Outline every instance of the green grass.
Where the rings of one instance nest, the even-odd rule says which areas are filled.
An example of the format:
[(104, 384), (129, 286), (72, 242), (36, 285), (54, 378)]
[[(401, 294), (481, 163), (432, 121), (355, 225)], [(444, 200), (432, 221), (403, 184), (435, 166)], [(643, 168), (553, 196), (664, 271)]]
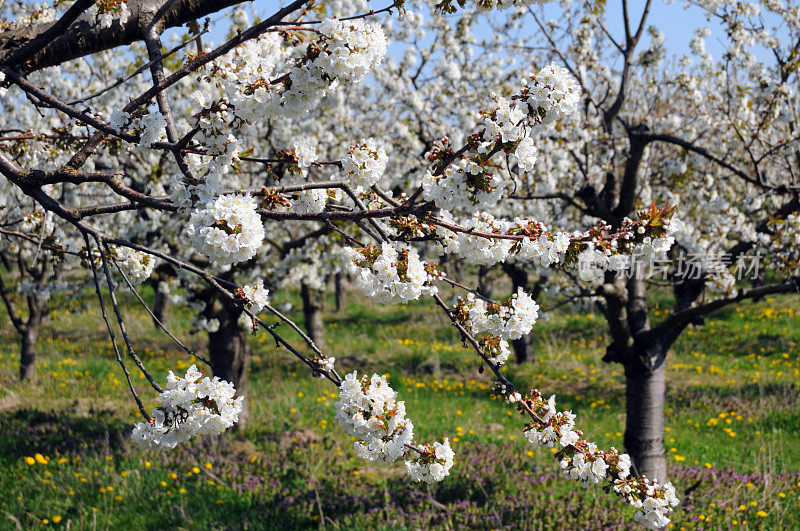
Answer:
[[(318, 527), (323, 523), (334, 528), (511, 527), (551, 529), (597, 528), (631, 524), (632, 512), (598, 489), (583, 490), (560, 478), (549, 451), (532, 449), (521, 435), (522, 420), (504, 403), (487, 398), (491, 381), (439, 311), (421, 302), (402, 307), (375, 306), (351, 293), (345, 311), (326, 314), (327, 339), (341, 374), (352, 370), (385, 372), (405, 403), (419, 442), (450, 437), (458, 460), (448, 480), (430, 489), (407, 483), (401, 465), (375, 465), (359, 460), (333, 418), (337, 390), (326, 381), (315, 379), (262, 332), (252, 338), (251, 390), (252, 417), (245, 430), (167, 453), (143, 452), (129, 445), (128, 434), (136, 412), (99, 315), (90, 298), (55, 313), (39, 339), (38, 379), (33, 383), (16, 383), (18, 356), (16, 338), (8, 321), (0, 333), (0, 528), (57, 526), (81, 529)], [(800, 528), (797, 499), (800, 464), (800, 349), (800, 309), (795, 299), (773, 299), (742, 305), (711, 317), (705, 326), (687, 331), (669, 355), (666, 441), (671, 475), (681, 491), (699, 482), (676, 515), (676, 528), (775, 527)], [(624, 385), (621, 367), (600, 362), (606, 343), (603, 319), (597, 314), (562, 311), (534, 327), (534, 362), (507, 368), (513, 382), (557, 395), (561, 407), (573, 409), (587, 437), (602, 446), (622, 447)], [(146, 365), (163, 381), (169, 368), (181, 372), (192, 362), (165, 335), (155, 332), (145, 312), (126, 299), (128, 328)], [(203, 336), (188, 334), (189, 313), (173, 308), (174, 332), (192, 347), (203, 351)], [(134, 384), (150, 409), (156, 398), (133, 366)], [(291, 316), (302, 322), (295, 293)], [(669, 299), (663, 299), (655, 321), (663, 317)]]

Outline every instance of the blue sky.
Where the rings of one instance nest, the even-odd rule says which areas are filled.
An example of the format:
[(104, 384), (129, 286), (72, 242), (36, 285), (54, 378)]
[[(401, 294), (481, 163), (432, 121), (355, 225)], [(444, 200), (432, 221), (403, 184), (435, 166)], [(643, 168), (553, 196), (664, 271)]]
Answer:
[[(682, 54), (687, 52), (695, 29), (699, 26), (706, 26), (713, 32), (706, 42), (708, 51), (716, 57), (720, 56), (726, 47), (723, 43), (725, 39), (722, 29), (714, 20), (708, 21), (703, 10), (695, 6), (686, 6), (685, 2), (678, 0), (669, 3), (664, 0), (653, 0), (647, 25), (654, 25), (665, 34), (665, 46), (670, 53)], [(610, 32), (620, 40), (624, 33), (621, 12), (621, 0), (609, 0), (607, 10), (607, 26)], [(271, 14), (279, 4), (273, 0), (254, 0), (254, 10), (262, 16)], [(632, 25), (637, 24), (644, 6), (644, 0), (629, 0), (629, 9)], [(548, 16), (553, 19), (558, 20), (561, 11), (556, 2), (546, 8)], [(218, 43), (224, 38), (224, 30), (214, 30), (209, 38)], [(370, 2), (376, 10), (389, 4), (392, 0), (374, 0)], [(488, 34), (489, 28), (485, 26), (483, 30), (476, 28), (476, 33), (481, 37)], [(213, 19), (222, 20), (224, 15), (216, 14)]]
[[(695, 29), (701, 26), (707, 27), (712, 31), (712, 35), (706, 40), (707, 50), (717, 58), (726, 47), (721, 42), (725, 36), (722, 29), (714, 20), (708, 21), (703, 10), (695, 6), (684, 7), (685, 3), (676, 1), (669, 5), (662, 0), (656, 0), (652, 3), (646, 26), (652, 25), (658, 28), (665, 34), (665, 47), (671, 52), (677, 54), (687, 53), (689, 49), (689, 43), (693, 36)], [(607, 18), (609, 31), (616, 37), (622, 37), (624, 33), (624, 28), (619, 1), (611, 0), (608, 4)], [(638, 24), (645, 2), (641, 0), (631, 0), (629, 4), (629, 11), (632, 25)]]

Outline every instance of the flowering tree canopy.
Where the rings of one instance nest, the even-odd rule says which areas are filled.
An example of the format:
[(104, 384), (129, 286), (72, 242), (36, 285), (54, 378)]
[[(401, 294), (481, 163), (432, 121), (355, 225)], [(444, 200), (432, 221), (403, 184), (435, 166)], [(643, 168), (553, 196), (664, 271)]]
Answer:
[[(649, 0), (634, 18), (623, 0), (620, 15), (607, 13), (606, 2), (560, 2), (560, 23), (546, 20), (553, 7), (539, 0), (370, 4), (296, 0), (254, 23), (237, 1), (79, 0), (49, 6), (4, 3), (0, 27), (0, 230), (7, 252), (16, 253), (32, 317), (65, 266), (84, 273), (69, 276), (94, 288), (118, 361), (144, 420), (133, 428), (133, 439), (147, 447), (172, 448), (197, 435), (217, 435), (245, 416), (246, 366), (235, 349), (209, 362), (181, 343), (151, 310), (157, 325), (199, 363), (211, 364), (213, 379), (192, 366), (183, 378), (170, 373), (164, 389), (147, 370), (126, 330), (117, 294), (120, 285), (138, 297), (137, 285), (168, 270), (158, 289), (196, 308), (196, 326), (229, 349), (232, 334), (263, 328), (283, 349), (341, 390), (335, 416), (361, 458), (372, 461), (404, 461), (412, 481), (444, 481), (456, 459), (448, 441), (418, 442), (404, 403), (382, 375), (338, 374), (335, 355), (270, 304), (270, 291), (296, 284), (321, 290), (332, 271), (352, 274), (366, 297), (387, 305), (432, 298), (496, 380), (492, 392), (526, 417), (523, 433), (533, 445), (552, 447), (565, 476), (585, 486), (599, 484), (636, 508), (634, 519), (653, 529), (665, 526), (678, 499), (665, 474), (663, 439), (664, 358), (680, 332), (712, 310), (746, 298), (797, 291), (798, 195), (797, 70), (800, 63), (800, 8), (781, 2), (695, 2), (726, 28), (728, 49), (717, 59), (705, 50), (706, 29), (698, 29), (689, 53), (668, 66), (661, 32), (648, 24)], [(500, 265), (535, 277), (539, 288), (569, 304), (595, 301), (607, 318), (610, 341), (605, 359), (625, 366), (628, 400), (626, 450), (602, 449), (584, 438), (571, 411), (558, 410), (555, 398), (517, 387), (501, 371), (512, 349), (546, 312), (520, 284), (507, 300), (496, 301), (448, 274), (447, 261), (486, 267)], [(655, 326), (648, 322), (648, 268), (681, 254), (727, 254), (727, 262), (702, 260), (691, 275), (669, 261), (662, 278), (676, 293), (673, 312)], [(778, 280), (743, 288), (734, 277), (743, 257), (754, 250), (768, 255)], [(228, 40), (208, 48), (204, 17), (230, 7)], [(162, 404), (148, 413), (130, 381), (129, 366), (144, 373)], [(6, 285), (0, 284), (4, 302), (18, 330), (26, 330)], [(479, 41), (471, 28), (486, 19), (498, 37)], [(608, 16), (622, 16), (625, 34), (620, 39), (606, 29)], [(770, 64), (753, 53), (755, 46), (770, 51)]]

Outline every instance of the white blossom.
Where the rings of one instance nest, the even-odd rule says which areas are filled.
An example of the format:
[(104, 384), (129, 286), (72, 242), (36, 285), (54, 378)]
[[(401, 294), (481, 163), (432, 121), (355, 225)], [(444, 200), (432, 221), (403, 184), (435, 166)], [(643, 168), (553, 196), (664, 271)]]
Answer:
[(405, 417), (405, 402), (396, 400), (397, 394), (388, 384), (385, 376), (372, 375), (368, 380), (366, 376), (359, 379), (355, 371), (346, 376), (340, 387), (339, 400), (335, 403), (336, 418), (343, 429), (357, 440), (353, 445), (359, 456), (370, 461), (393, 461), (405, 454), (406, 446), (413, 441), (413, 422)]
[(307, 168), (319, 158), (315, 145), (308, 136), (294, 142), (293, 147), (294, 155), (297, 159), (297, 165), (301, 168)]
[(441, 481), (447, 476), (454, 463), (454, 453), (450, 446), (449, 439), (445, 438), (443, 443), (435, 442), (431, 445), (426, 445), (425, 451), (417, 454), (413, 459), (405, 461), (406, 466), (409, 477), (416, 481), (430, 484)]
[(357, 279), (364, 294), (375, 301), (390, 304), (398, 304), (417, 299), (423, 294), (436, 294), (438, 290), (436, 286), (430, 284), (433, 279), (426, 270), (424, 262), (420, 260), (417, 251), (412, 247), (400, 244), (394, 245), (388, 242), (383, 242), (380, 253), (374, 258), (356, 250), (349, 250), (350, 269), (351, 274), (356, 275)]
[(151, 255), (131, 248), (119, 246), (114, 248), (116, 259), (118, 264), (132, 284), (138, 284), (149, 278), (155, 266), (155, 257)]
[(385, 150), (382, 146), (378, 146), (377, 142), (371, 137), (351, 147), (346, 157), (341, 160), (343, 172), (354, 186), (367, 188), (378, 182), (385, 170), (388, 160)]
[(233, 264), (245, 261), (253, 257), (261, 246), (265, 235), (263, 223), (256, 210), (256, 201), (247, 193), (246, 195), (223, 195), (201, 208), (196, 209), (191, 215), (187, 232), (191, 244), (200, 252), (219, 264)]
[(242, 409), (244, 397), (234, 398), (235, 390), (232, 384), (217, 377), (211, 378), (202, 375), (193, 364), (183, 378), (177, 378), (170, 370), (166, 388), (160, 395), (161, 405), (153, 410), (150, 421), (135, 424), (131, 438), (140, 445), (155, 448), (173, 448), (179, 444), (197, 435), (217, 435), (237, 422)]
[(254, 285), (244, 285), (241, 287), (242, 291), (248, 302), (249, 309), (255, 314), (259, 313), (262, 309), (268, 305), (269, 301), (269, 291), (264, 286), (263, 279), (259, 278)]

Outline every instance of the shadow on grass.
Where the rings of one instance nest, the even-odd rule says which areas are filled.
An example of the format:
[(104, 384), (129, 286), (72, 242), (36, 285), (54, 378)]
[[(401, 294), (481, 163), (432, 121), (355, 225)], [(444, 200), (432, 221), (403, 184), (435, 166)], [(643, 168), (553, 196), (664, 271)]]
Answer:
[(79, 455), (93, 453), (109, 453), (121, 450), (131, 427), (114, 418), (110, 411), (90, 412), (91, 416), (82, 417), (61, 412), (47, 412), (29, 409), (21, 409), (10, 412), (3, 412), (0, 417), (0, 459), (14, 460), (37, 453), (45, 455), (53, 455), (57, 452), (62, 455)]

